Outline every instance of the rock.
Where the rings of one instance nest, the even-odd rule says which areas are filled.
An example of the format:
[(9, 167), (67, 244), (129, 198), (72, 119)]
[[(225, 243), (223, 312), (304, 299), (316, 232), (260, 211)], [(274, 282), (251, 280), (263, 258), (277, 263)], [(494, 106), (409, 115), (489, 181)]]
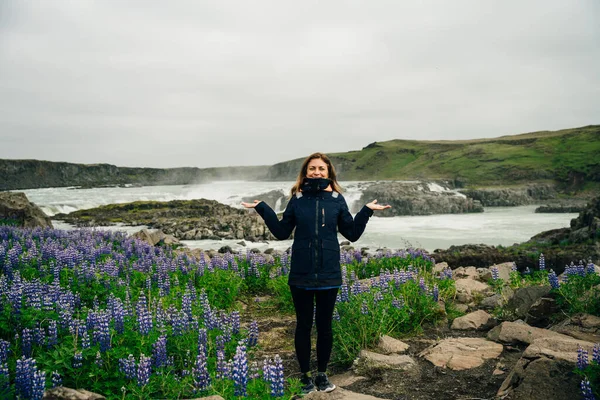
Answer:
[(504, 262), (506, 263), (495, 264), (489, 267), (490, 268), (485, 268), (481, 269), (479, 279), (485, 282), (489, 282), (492, 278), (492, 271), (491, 273), (492, 268), (497, 268), (498, 272), (498, 277), (505, 282), (509, 282), (510, 278), (510, 274), (512, 270), (514, 263), (512, 262)]
[(554, 315), (560, 311), (560, 309), (555, 299), (547, 297), (542, 297), (535, 302), (529, 309), (526, 316), (525, 321), (527, 324), (538, 327), (546, 327), (550, 325), (551, 319)]
[(452, 324), (451, 329), (458, 330), (484, 330), (496, 325), (497, 321), (489, 314), (481, 309), (461, 317), (455, 318)]
[(518, 206), (532, 204), (539, 200), (547, 200), (556, 197), (556, 191), (554, 187), (547, 185), (529, 185), (531, 186), (516, 188), (502, 188), (480, 189), (461, 189), (460, 192), (471, 198), (480, 202), (485, 207), (495, 207)]
[(472, 295), (476, 293), (485, 294), (489, 294), (491, 291), (491, 287), (484, 283), (477, 281), (473, 279), (459, 279), (455, 281), (455, 286), (458, 293), (465, 293), (469, 295)]
[(571, 317), (566, 319), (560, 323), (550, 328), (550, 330), (564, 335), (567, 335), (576, 339), (592, 342), (600, 343), (600, 317), (587, 314), (576, 314)]
[(509, 344), (515, 344), (520, 343), (531, 344), (534, 340), (545, 337), (557, 337), (568, 338), (570, 337), (548, 330), (534, 327), (522, 322), (503, 322), (503, 323), (489, 331), (487, 337), (489, 340)]
[(526, 349), (522, 356), (501, 386), (497, 394), (500, 399), (510, 395), (510, 399), (530, 399), (539, 400), (572, 398), (574, 393), (579, 393), (579, 385), (582, 377), (573, 373), (577, 362), (577, 351), (579, 347), (591, 353), (594, 343), (581, 341), (568, 337), (558, 337), (545, 337), (537, 339)]
[(455, 303), (454, 306), (456, 309), (457, 310), (463, 313), (465, 313), (469, 310), (469, 306), (467, 304)]
[(479, 274), (476, 268), (474, 267), (458, 267), (460, 268), (456, 268), (453, 272), (453, 278), (456, 279), (468, 279), (479, 280)]
[(434, 275), (438, 275), (449, 267), (447, 263), (446, 262), (442, 262), (440, 263), (436, 263), (433, 269), (433, 271)]
[(516, 318), (525, 318), (531, 306), (541, 298), (549, 293), (552, 287), (548, 286), (529, 286), (527, 287), (519, 288), (515, 291), (514, 295), (508, 302), (506, 306), (506, 311), (511, 314)]
[[(373, 199), (378, 199), (379, 203), (392, 205), (391, 209), (381, 211), (378, 215), (383, 217), (403, 215), (415, 215), (452, 214), (478, 212), (483, 212), (483, 208), (479, 202), (435, 184), (423, 182), (386, 182), (384, 183), (376, 183), (363, 190), (363, 194), (357, 204), (364, 204)], [(351, 210), (355, 212), (359, 210)]]
[(366, 377), (355, 375), (351, 370), (342, 374), (332, 375), (334, 376), (329, 376), (329, 380), (334, 384), (339, 387), (344, 387), (349, 386), (357, 382), (368, 379)]
[(486, 360), (491, 359), (498, 358), (503, 350), (503, 345), (480, 338), (451, 338), (443, 340), (436, 345), (426, 349), (418, 355), (423, 357), (438, 367), (447, 368), (458, 371), (462, 370), (475, 368), (482, 365)]
[(20, 192), (0, 192), (0, 225), (5, 224), (9, 224), (21, 227), (30, 228), (38, 227), (47, 228), (53, 228), (50, 218), (36, 205), (30, 202), (24, 193)]
[(332, 392), (328, 393), (316, 391), (302, 397), (303, 399), (310, 400), (383, 400), (383, 399), (369, 395), (354, 392), (340, 387)]
[(97, 394), (81, 389), (76, 390), (64, 387), (57, 387), (55, 388), (49, 389), (44, 392), (43, 400), (103, 400), (107, 399), (104, 396)]
[(485, 310), (492, 310), (498, 307), (503, 307), (514, 295), (514, 291), (508, 286), (504, 286), (501, 293), (497, 293), (491, 296), (485, 298), (480, 302), (479, 307)]
[(409, 345), (401, 341), (386, 335), (383, 335), (380, 339), (378, 345), (378, 349), (384, 353), (382, 354), (399, 353), (397, 354), (404, 353), (409, 347)]
[(227, 245), (219, 248), (218, 253), (223, 254), (227, 253), (231, 253), (233, 252), (231, 247)]
[(416, 362), (408, 355), (397, 355), (399, 354), (383, 355), (365, 350), (361, 350), (358, 358), (353, 362), (352, 370), (359, 375), (372, 376), (377, 375), (377, 370), (385, 369), (408, 370), (416, 366)]

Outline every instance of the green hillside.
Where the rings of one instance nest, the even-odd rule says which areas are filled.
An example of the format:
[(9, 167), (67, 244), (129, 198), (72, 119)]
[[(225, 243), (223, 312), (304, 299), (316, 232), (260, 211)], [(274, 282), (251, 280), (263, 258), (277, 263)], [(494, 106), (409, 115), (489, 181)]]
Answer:
[[(459, 186), (492, 186), (518, 184), (535, 181), (554, 181), (565, 188), (580, 189), (595, 187), (600, 183), (600, 125), (550, 132), (538, 132), (494, 138), (463, 141), (431, 141), (397, 140), (373, 143), (358, 151), (330, 154), (342, 180), (381, 180), (440, 179), (453, 181)], [(272, 166), (269, 177), (273, 179), (293, 179), (301, 160), (293, 160)]]

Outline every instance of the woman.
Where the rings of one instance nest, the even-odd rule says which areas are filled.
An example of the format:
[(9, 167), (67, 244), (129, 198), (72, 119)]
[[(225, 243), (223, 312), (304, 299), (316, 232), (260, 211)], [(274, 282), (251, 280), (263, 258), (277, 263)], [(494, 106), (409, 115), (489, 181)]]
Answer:
[[(375, 200), (363, 207), (353, 219), (343, 198), (334, 167), (328, 157), (321, 153), (314, 153), (304, 161), (295, 184), (291, 190), (291, 197), (280, 221), (269, 206), (263, 202), (256, 200), (252, 203), (241, 203), (245, 208), (254, 208), (265, 221), (266, 225), (276, 238), (282, 240), (287, 239), (295, 228), (290, 270), (288, 283), (290, 287), (296, 313), (297, 324), (295, 334), (295, 348), (302, 375), (303, 393), (309, 393), (316, 390), (330, 392), (335, 389), (335, 385), (329, 382), (326, 372), (331, 352), (333, 339), (332, 330), (332, 318), (338, 290), (342, 283), (340, 263), (340, 249), (337, 237), (337, 230), (350, 241), (358, 240), (374, 210), (382, 210), (392, 207), (379, 205)], [(310, 372), (311, 331), (313, 323), (313, 311), (316, 303), (317, 351), (318, 372), (313, 382)]]

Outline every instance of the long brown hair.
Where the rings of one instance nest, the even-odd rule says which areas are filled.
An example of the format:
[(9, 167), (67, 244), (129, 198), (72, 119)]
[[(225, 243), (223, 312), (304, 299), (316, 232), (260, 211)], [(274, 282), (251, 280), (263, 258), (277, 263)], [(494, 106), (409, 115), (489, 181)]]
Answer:
[(291, 189), (291, 196), (293, 196), (300, 191), (300, 188), (304, 179), (307, 175), (307, 171), (308, 165), (312, 159), (320, 159), (326, 163), (328, 171), (328, 177), (331, 181), (331, 186), (334, 191), (341, 193), (342, 189), (337, 180), (337, 175), (335, 169), (328, 156), (322, 153), (317, 152), (312, 154), (306, 158), (303, 162), (296, 181), (294, 185)]

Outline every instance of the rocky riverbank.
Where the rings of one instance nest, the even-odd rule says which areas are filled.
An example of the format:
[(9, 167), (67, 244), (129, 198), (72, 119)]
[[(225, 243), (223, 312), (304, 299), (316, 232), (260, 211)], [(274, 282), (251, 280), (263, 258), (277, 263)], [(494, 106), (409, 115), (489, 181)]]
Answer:
[(213, 200), (201, 199), (197, 200), (178, 200), (166, 202), (148, 201), (141, 201), (123, 204), (116, 204), (85, 210), (81, 210), (67, 214), (58, 214), (52, 218), (81, 227), (106, 226), (120, 223), (126, 225), (145, 225), (153, 229), (157, 229), (180, 240), (227, 239), (244, 239), (253, 241), (268, 240), (274, 239), (258, 214), (224, 205)]
[(482, 267), (492, 264), (510, 261), (515, 261), (520, 270), (537, 268), (537, 257), (541, 252), (545, 255), (547, 264), (557, 272), (562, 272), (571, 262), (586, 261), (590, 258), (595, 261), (600, 260), (600, 197), (590, 201), (577, 218), (571, 220), (570, 228), (557, 229), (539, 233), (526, 242), (507, 247), (482, 245), (473, 244), (460, 246), (453, 246), (444, 250), (435, 250), (433, 257), (438, 261), (445, 261), (452, 267), (467, 265), (478, 267)]

